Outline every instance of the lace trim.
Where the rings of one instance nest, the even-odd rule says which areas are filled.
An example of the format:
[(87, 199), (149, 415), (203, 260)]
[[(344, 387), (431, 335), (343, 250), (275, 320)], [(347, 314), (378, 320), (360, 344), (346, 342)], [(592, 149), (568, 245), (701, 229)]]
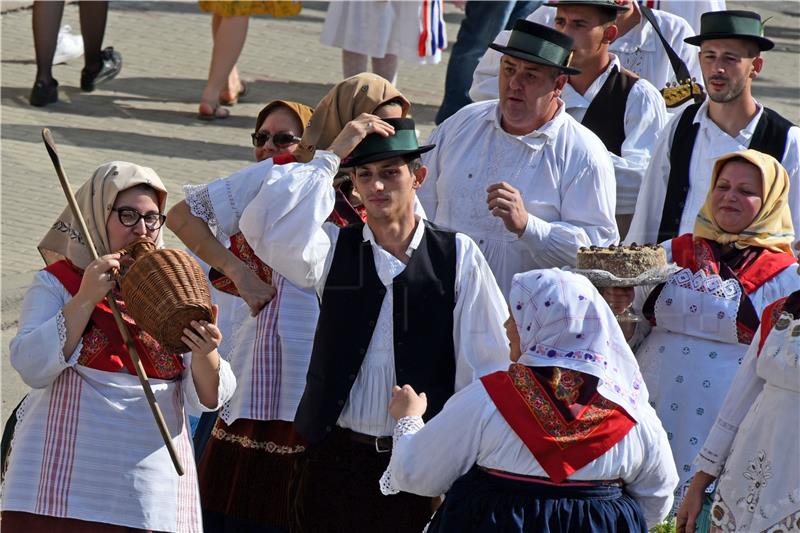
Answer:
[(271, 454), (286, 455), (296, 454), (304, 452), (306, 448), (301, 445), (288, 446), (275, 443), (271, 441), (257, 441), (245, 436), (237, 435), (229, 433), (223, 429), (216, 427), (212, 429), (212, 436), (217, 439), (222, 441), (234, 443), (246, 448), (261, 450)]
[(191, 214), (202, 219), (210, 226), (217, 226), (217, 219), (210, 198), (207, 185), (184, 185), (183, 188), (185, 199), (190, 209)]
[(722, 280), (720, 276), (715, 274), (707, 275), (705, 271), (701, 270), (695, 273), (686, 267), (669, 278), (666, 283), (683, 288), (710, 294), (719, 298), (730, 300), (735, 300), (741, 297), (741, 285), (734, 279)]
[[(421, 417), (415, 416), (407, 416), (398, 420), (393, 432), (393, 447), (396, 447), (399, 439), (404, 435), (417, 432), (424, 427), (424, 423)], [(400, 491), (393, 483), (391, 467), (387, 467), (379, 481), (380, 490), (383, 495), (390, 495), (399, 493)]]
[(56, 316), (56, 326), (59, 339), (59, 347), (58, 354), (60, 362), (64, 365), (67, 365), (68, 363), (64, 354), (64, 348), (67, 338), (67, 330), (65, 317), (63, 313), (63, 310), (59, 310)]

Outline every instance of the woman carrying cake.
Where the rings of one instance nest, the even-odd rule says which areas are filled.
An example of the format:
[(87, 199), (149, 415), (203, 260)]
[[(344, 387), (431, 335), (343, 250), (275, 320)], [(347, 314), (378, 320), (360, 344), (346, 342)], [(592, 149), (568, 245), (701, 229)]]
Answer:
[[(680, 501), (694, 472), (693, 462), (714, 423), (735, 373), (759, 325), (759, 316), (768, 304), (800, 288), (800, 281), (790, 246), (794, 237), (788, 202), (789, 179), (786, 170), (772, 157), (752, 149), (724, 155), (716, 162), (707, 199), (697, 218), (693, 234), (685, 234), (663, 244), (668, 258), (682, 268), (650, 291), (637, 291), (635, 307), (647, 319), (636, 328), (633, 340), (639, 343), (637, 357), (650, 393), (650, 400), (666, 429), (681, 482), (676, 492), (676, 504)], [(604, 294), (615, 312), (621, 312), (634, 300), (633, 289), (610, 289)]]

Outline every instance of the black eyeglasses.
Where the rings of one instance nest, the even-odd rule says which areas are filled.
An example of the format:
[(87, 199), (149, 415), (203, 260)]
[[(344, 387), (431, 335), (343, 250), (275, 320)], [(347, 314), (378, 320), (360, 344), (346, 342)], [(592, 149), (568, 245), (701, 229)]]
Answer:
[(281, 148), (300, 142), (301, 138), (293, 134), (286, 132), (280, 132), (273, 135), (270, 132), (264, 131), (251, 133), (252, 143), (254, 147), (259, 147), (263, 146), (272, 138), (273, 143), (276, 147)]
[(123, 226), (130, 227), (137, 225), (140, 219), (144, 219), (146, 228), (152, 231), (160, 228), (166, 220), (167, 216), (161, 213), (152, 213), (142, 214), (133, 208), (125, 207), (120, 208), (114, 208), (111, 210), (117, 212), (118, 218), (120, 222)]

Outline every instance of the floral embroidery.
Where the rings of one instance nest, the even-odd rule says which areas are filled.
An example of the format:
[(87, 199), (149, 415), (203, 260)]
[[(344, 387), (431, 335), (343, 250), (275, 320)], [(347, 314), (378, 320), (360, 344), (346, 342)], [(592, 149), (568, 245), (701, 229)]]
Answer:
[(742, 474), (745, 478), (751, 481), (745, 501), (749, 512), (754, 512), (759, 499), (760, 493), (767, 484), (767, 480), (773, 477), (772, 473), (771, 462), (766, 459), (766, 453), (763, 449), (758, 452), (756, 457), (748, 465), (747, 470)]
[(268, 453), (281, 455), (285, 455), (301, 453), (305, 451), (305, 447), (301, 445), (288, 446), (275, 443), (271, 441), (257, 441), (245, 436), (233, 434), (215, 426), (212, 430), (212, 436), (216, 439), (237, 444), (242, 447), (266, 451)]
[(564, 449), (574, 443), (584, 439), (593, 432), (600, 422), (613, 414), (616, 409), (616, 405), (598, 394), (592, 399), (591, 403), (579, 418), (569, 422), (565, 421), (563, 417), (553, 404), (550, 398), (528, 368), (523, 365), (512, 364), (509, 373), (513, 384), (526, 403), (544, 431), (552, 437), (559, 448)]
[(583, 385), (584, 381), (579, 372), (555, 367), (552, 377), (549, 382), (557, 398), (569, 404), (573, 404), (578, 398), (581, 386)]

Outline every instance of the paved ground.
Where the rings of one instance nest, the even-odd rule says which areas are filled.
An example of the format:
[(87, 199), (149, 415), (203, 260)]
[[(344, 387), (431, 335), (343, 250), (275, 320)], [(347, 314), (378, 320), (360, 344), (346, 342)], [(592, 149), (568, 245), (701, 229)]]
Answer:
[[(205, 182), (242, 167), (250, 159), (249, 134), (262, 103), (275, 98), (290, 98), (314, 105), (341, 76), (339, 50), (321, 46), (318, 41), (327, 4), (307, 1), (300, 16), (287, 19), (253, 18), (239, 66), (244, 79), (252, 80), (250, 94), (233, 109), (229, 120), (206, 123), (195, 120), (196, 102), (204, 84), (210, 53), (210, 16), (199, 11), (195, 3), (157, 2), (112, 2), (105, 44), (115, 46), (125, 56), (122, 75), (92, 94), (82, 94), (78, 87), (81, 61), (55, 67), (54, 75), (60, 82), (60, 103), (39, 110), (28, 105), (27, 98), (35, 73), (31, 28), (31, 12), (23, 2), (3, 2), (0, 111), (2, 118), (0, 151), (2, 168), (1, 208), (2, 360), (0, 421), (4, 419), (27, 389), (8, 363), (8, 343), (15, 334), (20, 304), (26, 286), (42, 264), (34, 246), (66, 203), (40, 139), (41, 127), (52, 128), (68, 175), (77, 187), (100, 162), (118, 159), (153, 167), (166, 182), (173, 202), (180, 198), (181, 184)], [(728, 2), (732, 8), (755, 8), (768, 18), (767, 35), (779, 42), (775, 51), (768, 53), (765, 71), (755, 87), (759, 99), (800, 124), (800, 94), (800, 2)], [(441, 99), (447, 54), (441, 66), (401, 66), (399, 87), (414, 103), (414, 114), (424, 136), (429, 132)], [(455, 40), (460, 13), (448, 6), (446, 17), (449, 41)], [(78, 6), (73, 3), (65, 7), (64, 22), (78, 31)], [(168, 235), (169, 244), (177, 244), (174, 236)]]

